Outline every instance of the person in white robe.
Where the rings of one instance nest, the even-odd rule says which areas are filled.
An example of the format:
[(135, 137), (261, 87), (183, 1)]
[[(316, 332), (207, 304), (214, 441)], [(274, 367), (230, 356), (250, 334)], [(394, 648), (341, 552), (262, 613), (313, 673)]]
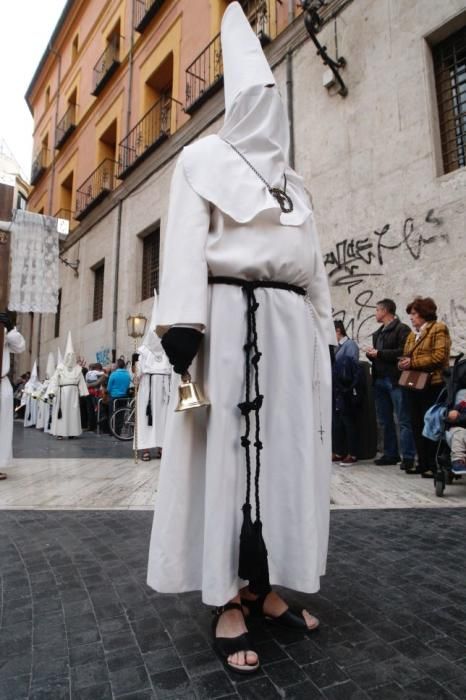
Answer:
[(38, 404), (36, 425), (36, 429), (44, 430), (44, 432), (50, 432), (51, 427), (52, 403), (47, 400), (48, 389), (51, 377), (52, 377), (55, 371), (55, 362), (53, 353), (49, 352), (47, 361), (47, 365), (45, 374), (45, 378), (38, 394)]
[(2, 470), (11, 463), (12, 457), (13, 420), (14, 416), (13, 397), (13, 389), (8, 374), (10, 370), (10, 353), (19, 354), (25, 350), (25, 340), (19, 331), (12, 324), (7, 312), (2, 312), (0, 315), (0, 322), (4, 327), (5, 330), (4, 335), (1, 378), (0, 383), (0, 480), (6, 479), (6, 475)]
[(150, 449), (157, 449), (156, 456), (160, 456), (163, 445), (163, 439), (170, 395), (170, 386), (172, 369), (159, 338), (155, 332), (157, 312), (157, 293), (154, 289), (154, 300), (150, 324), (142, 343), (138, 350), (138, 360), (136, 364), (137, 400), (137, 422), (135, 440), (135, 448), (143, 452), (142, 457), (144, 461), (150, 460)]
[[(226, 109), (222, 131), (184, 148), (173, 174), (166, 228), (157, 327), (164, 348), (177, 373), (184, 374), (199, 347), (189, 372), (204, 388), (211, 407), (174, 413), (177, 391), (175, 377), (168, 414), (148, 562), (148, 584), (158, 592), (177, 593), (201, 589), (204, 603), (218, 607), (214, 625), (215, 648), (225, 664), (237, 672), (255, 672), (261, 663), (247, 635), (241, 604), (279, 624), (315, 629), (320, 622), (306, 610), (292, 610), (270, 585), (279, 585), (307, 593), (317, 593), (326, 567), (329, 524), (331, 459), (331, 378), (329, 345), (335, 344), (330, 295), (312, 210), (302, 179), (288, 165), (289, 128), (285, 109), (263, 51), (238, 2), (230, 3), (223, 17), (221, 33)], [(247, 509), (255, 509), (255, 533), (262, 531), (269, 558), (258, 579), (239, 570), (246, 558), (240, 545)]]
[(53, 399), (53, 407), (51, 433), (59, 439), (78, 437), (82, 433), (79, 396), (87, 396), (89, 392), (83, 375), (81, 366), (77, 363), (70, 332), (69, 331), (63, 363), (58, 365), (50, 381), (47, 396)]
[(25, 406), (24, 421), (24, 427), (33, 427), (36, 425), (38, 405), (38, 395), (42, 386), (38, 376), (37, 361), (34, 361), (30, 378), (25, 386), (22, 398), (22, 402)]

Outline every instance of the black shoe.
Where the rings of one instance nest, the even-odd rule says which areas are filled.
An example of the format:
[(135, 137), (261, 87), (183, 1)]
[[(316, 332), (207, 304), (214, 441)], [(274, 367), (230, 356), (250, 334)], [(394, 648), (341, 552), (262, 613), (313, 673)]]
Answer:
[(409, 470), (414, 468), (414, 459), (402, 459), (400, 466), (400, 470)]
[(374, 460), (374, 464), (378, 466), (394, 465), (398, 463), (401, 459), (398, 457), (391, 458), (384, 455), (383, 456), (379, 458)]
[(214, 611), (215, 616), (213, 620), (212, 629), (214, 641), (214, 649), (221, 660), (227, 668), (237, 673), (245, 675), (254, 673), (259, 670), (260, 664), (258, 660), (254, 665), (247, 664), (241, 665), (235, 664), (228, 660), (229, 656), (241, 651), (247, 652), (247, 651), (256, 653), (247, 633), (245, 633), (233, 638), (228, 638), (216, 637), (216, 629), (221, 615), (228, 610), (237, 609), (243, 612), (242, 607), (239, 603), (228, 603)]
[(425, 471), (425, 469), (418, 466), (414, 467), (413, 465), (413, 468), (405, 470), (405, 473), (410, 475), (421, 474)]
[(421, 475), (422, 478), (431, 478), (433, 479), (435, 475), (434, 471), (431, 469), (429, 469), (422, 472)]

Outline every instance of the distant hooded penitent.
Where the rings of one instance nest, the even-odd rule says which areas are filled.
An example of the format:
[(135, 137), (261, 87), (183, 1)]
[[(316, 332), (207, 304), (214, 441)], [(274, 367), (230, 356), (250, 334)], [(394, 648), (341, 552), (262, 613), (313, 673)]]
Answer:
[(63, 362), (59, 362), (48, 386), (48, 396), (53, 398), (53, 411), (50, 432), (57, 437), (78, 437), (82, 431), (81, 425), (79, 397), (88, 395), (88, 389), (82, 373), (82, 369), (77, 363), (70, 332), (69, 331)]
[[(288, 165), (289, 130), (286, 114), (274, 76), (239, 3), (231, 3), (224, 14), (221, 31), (225, 92), (225, 122), (218, 134), (203, 138), (184, 149), (174, 169), (165, 238), (162, 282), (157, 317), (157, 331), (160, 336), (173, 325), (189, 325), (205, 332), (201, 349), (189, 371), (209, 396), (211, 408), (175, 414), (177, 375), (169, 408), (149, 558), (148, 584), (158, 591), (170, 593), (201, 589), (204, 603), (221, 606), (233, 597), (245, 582), (239, 575), (239, 552), (247, 476), (244, 444), (245, 419), (238, 405), (245, 407), (245, 344), (249, 340), (246, 315), (253, 312), (256, 323), (262, 404), (260, 409), (261, 441), (259, 490), (264, 538), (267, 546), (270, 583), (310, 593), (317, 591), (325, 568), (328, 543), (331, 417), (329, 345), (335, 342), (329, 291), (311, 206), (302, 180)], [(255, 282), (253, 311), (248, 311), (251, 293), (245, 282)]]

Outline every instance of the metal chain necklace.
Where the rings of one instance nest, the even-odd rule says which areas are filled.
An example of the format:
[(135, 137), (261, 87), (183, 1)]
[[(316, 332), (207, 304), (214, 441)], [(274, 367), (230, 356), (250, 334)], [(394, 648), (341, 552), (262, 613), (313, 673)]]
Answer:
[(286, 192), (287, 184), (287, 180), (285, 172), (283, 173), (284, 183), (284, 189), (276, 187), (272, 187), (266, 180), (240, 151), (230, 142), (222, 137), (222, 140), (230, 146), (242, 159), (265, 185), (270, 194), (273, 196), (278, 203), (282, 212), (285, 213), (290, 213), (293, 211), (294, 207), (292, 200)]

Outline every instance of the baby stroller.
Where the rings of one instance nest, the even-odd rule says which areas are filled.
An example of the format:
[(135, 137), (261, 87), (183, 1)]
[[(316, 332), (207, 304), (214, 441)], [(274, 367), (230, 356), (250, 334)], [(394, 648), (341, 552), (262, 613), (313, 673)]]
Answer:
[[(455, 359), (454, 365), (443, 372), (446, 384), (438, 400), (446, 409), (446, 414), (454, 407), (457, 393), (460, 389), (466, 389), (466, 359), (462, 359), (465, 353), (460, 353)], [(460, 479), (462, 476), (455, 476), (451, 470), (451, 453), (446, 436), (448, 431), (443, 429), (441, 439), (439, 440), (436, 457), (437, 470), (434, 476), (434, 482), (436, 495), (440, 497), (443, 496), (446, 484), (452, 484), (455, 479)]]

